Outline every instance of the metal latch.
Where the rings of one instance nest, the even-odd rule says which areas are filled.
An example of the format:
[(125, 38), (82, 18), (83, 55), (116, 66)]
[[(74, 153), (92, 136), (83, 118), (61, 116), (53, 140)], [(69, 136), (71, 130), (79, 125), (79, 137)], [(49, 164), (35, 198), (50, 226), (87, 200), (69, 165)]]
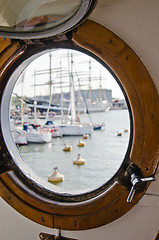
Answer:
[(142, 192), (144, 190), (146, 182), (150, 182), (155, 181), (155, 177), (149, 177), (143, 178), (138, 175), (137, 175), (134, 173), (132, 173), (131, 176), (131, 181), (132, 185), (129, 195), (127, 199), (127, 201), (129, 204), (132, 200), (136, 192), (137, 193)]
[(76, 240), (78, 239), (68, 238), (61, 236), (61, 232), (60, 230), (58, 235), (53, 235), (45, 233), (41, 233), (39, 234), (40, 240)]

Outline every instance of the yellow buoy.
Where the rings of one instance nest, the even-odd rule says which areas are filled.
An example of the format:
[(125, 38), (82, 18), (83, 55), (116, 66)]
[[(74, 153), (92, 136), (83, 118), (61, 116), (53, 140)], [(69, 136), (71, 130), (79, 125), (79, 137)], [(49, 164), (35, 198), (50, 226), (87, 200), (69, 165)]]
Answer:
[(85, 146), (85, 142), (79, 141), (78, 145), (76, 146), (80, 147), (84, 147)]
[(86, 139), (90, 136), (87, 134), (83, 134), (83, 137), (81, 138)]
[(128, 129), (124, 129), (124, 133), (127, 133), (128, 131)]
[(49, 175), (48, 178), (48, 182), (56, 183), (61, 182), (64, 180), (64, 175), (59, 173), (57, 170), (59, 168), (55, 167), (54, 170), (53, 174)]
[(80, 165), (86, 164), (85, 163), (85, 159), (81, 158), (81, 155), (79, 153), (78, 156), (74, 161), (73, 159), (73, 164)]
[(64, 147), (63, 151), (71, 151), (72, 150), (72, 146), (69, 146), (65, 144), (65, 149)]
[(119, 132), (118, 131), (117, 136), (122, 136), (122, 134), (123, 133)]

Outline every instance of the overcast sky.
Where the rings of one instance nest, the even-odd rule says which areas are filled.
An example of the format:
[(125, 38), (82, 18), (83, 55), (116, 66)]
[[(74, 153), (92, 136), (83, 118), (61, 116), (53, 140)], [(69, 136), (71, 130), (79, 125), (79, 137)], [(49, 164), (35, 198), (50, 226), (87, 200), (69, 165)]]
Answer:
[[(112, 96), (116, 98), (123, 99), (123, 95), (116, 81), (110, 73), (100, 64), (95, 60), (89, 56), (85, 54), (75, 51), (69, 50), (69, 58), (68, 57), (68, 50), (61, 49), (63, 50), (58, 50), (51, 52), (51, 66), (52, 70), (51, 77), (53, 83), (52, 88), (52, 92), (60, 92), (61, 85), (63, 90), (67, 91), (69, 89), (64, 86), (67, 86), (69, 81), (68, 74), (71, 70), (71, 53), (73, 53), (73, 63), (72, 68), (74, 76), (74, 84), (76, 85), (75, 90), (79, 89), (79, 81), (81, 85), (86, 85), (81, 88), (85, 89), (89, 89), (89, 77), (90, 75), (92, 80), (91, 83), (91, 89), (99, 89), (101, 84), (103, 89), (112, 89)], [(24, 76), (23, 91), (23, 96), (33, 97), (36, 90), (36, 95), (49, 95), (49, 85), (45, 84), (48, 83), (50, 79), (49, 71), (50, 65), (50, 57), (49, 53), (43, 55), (35, 60), (26, 68)], [(17, 82), (16, 86), (13, 91), (21, 95), (22, 89), (22, 84)], [(34, 83), (42, 86), (37, 86), (34, 89)], [(60, 68), (61, 70), (62, 80), (60, 80)], [(64, 83), (62, 84), (57, 84), (59, 81)], [(88, 63), (91, 59), (91, 64)], [(36, 77), (33, 76), (36, 72)], [(68, 58), (70, 63), (68, 65)], [(43, 74), (40, 73), (43, 72)]]

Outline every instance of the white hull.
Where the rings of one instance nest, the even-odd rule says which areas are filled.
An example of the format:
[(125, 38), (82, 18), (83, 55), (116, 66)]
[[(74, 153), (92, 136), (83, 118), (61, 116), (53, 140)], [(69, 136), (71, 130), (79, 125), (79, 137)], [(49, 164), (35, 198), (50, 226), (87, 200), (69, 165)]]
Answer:
[(109, 109), (112, 110), (122, 110), (124, 108), (116, 106), (113, 106)]
[[(108, 111), (110, 109), (110, 105), (108, 104), (109, 105), (99, 104), (88, 104), (87, 108), (90, 113), (97, 112), (101, 112)], [(58, 114), (61, 113), (62, 109), (60, 105), (59, 107), (55, 106), (53, 107), (45, 105), (38, 105), (36, 106), (38, 110), (43, 111), (47, 111), (49, 107), (49, 110), (54, 112)], [(77, 109), (77, 112), (84, 113), (86, 112), (86, 106), (82, 106), (78, 111)], [(64, 107), (63, 110), (63, 112), (68, 113), (68, 107)], [(27, 103), (27, 106), (33, 109), (34, 105), (32, 104)], [(75, 107), (78, 109), (78, 106)], [(80, 104), (83, 105), (85, 104)]]
[(36, 131), (38, 132), (34, 131), (36, 132), (27, 132), (26, 138), (27, 136), (27, 141), (30, 143), (44, 143), (51, 142), (52, 137), (50, 132), (43, 132), (45, 133), (40, 132)]
[(62, 129), (53, 129), (52, 136), (52, 138), (61, 137), (62, 137), (63, 133), (62, 135)]
[(12, 134), (15, 144), (18, 145), (26, 145), (27, 144), (26, 133), (25, 131), (21, 130), (15, 130), (11, 132), (13, 133)]
[(27, 145), (27, 141), (26, 136), (20, 136), (16, 138), (15, 141), (16, 145)]
[(71, 125), (63, 125), (55, 126), (62, 131), (62, 136), (81, 136), (85, 134), (90, 135), (91, 135), (93, 130), (93, 126), (88, 124), (89, 125), (77, 124), (73, 125), (69, 124)]
[[(106, 107), (94, 107), (88, 108), (89, 113), (101, 112), (105, 112), (109, 111), (110, 107), (110, 106)], [(81, 107), (80, 112), (81, 113), (86, 113), (86, 109), (84, 108), (82, 109)]]

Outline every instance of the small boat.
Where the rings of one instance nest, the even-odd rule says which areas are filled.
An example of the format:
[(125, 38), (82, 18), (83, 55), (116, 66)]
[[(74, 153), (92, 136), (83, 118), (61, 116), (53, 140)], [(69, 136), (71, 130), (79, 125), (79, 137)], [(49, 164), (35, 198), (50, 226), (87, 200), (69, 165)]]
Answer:
[(80, 147), (84, 147), (85, 146), (85, 142), (79, 141), (78, 145), (76, 146)]
[(49, 175), (48, 178), (48, 182), (55, 183), (62, 182), (64, 179), (64, 175), (60, 173), (57, 171), (59, 169), (56, 167), (55, 166), (53, 174)]
[(85, 159), (81, 158), (81, 154), (78, 154), (78, 156), (74, 161), (73, 159), (73, 164), (80, 165), (86, 164), (85, 163)]
[(102, 130), (105, 125), (104, 123), (100, 124), (96, 124), (93, 126), (93, 130)]
[(65, 149), (64, 147), (63, 151), (71, 151), (72, 150), (72, 146), (67, 146), (69, 145), (65, 144)]

